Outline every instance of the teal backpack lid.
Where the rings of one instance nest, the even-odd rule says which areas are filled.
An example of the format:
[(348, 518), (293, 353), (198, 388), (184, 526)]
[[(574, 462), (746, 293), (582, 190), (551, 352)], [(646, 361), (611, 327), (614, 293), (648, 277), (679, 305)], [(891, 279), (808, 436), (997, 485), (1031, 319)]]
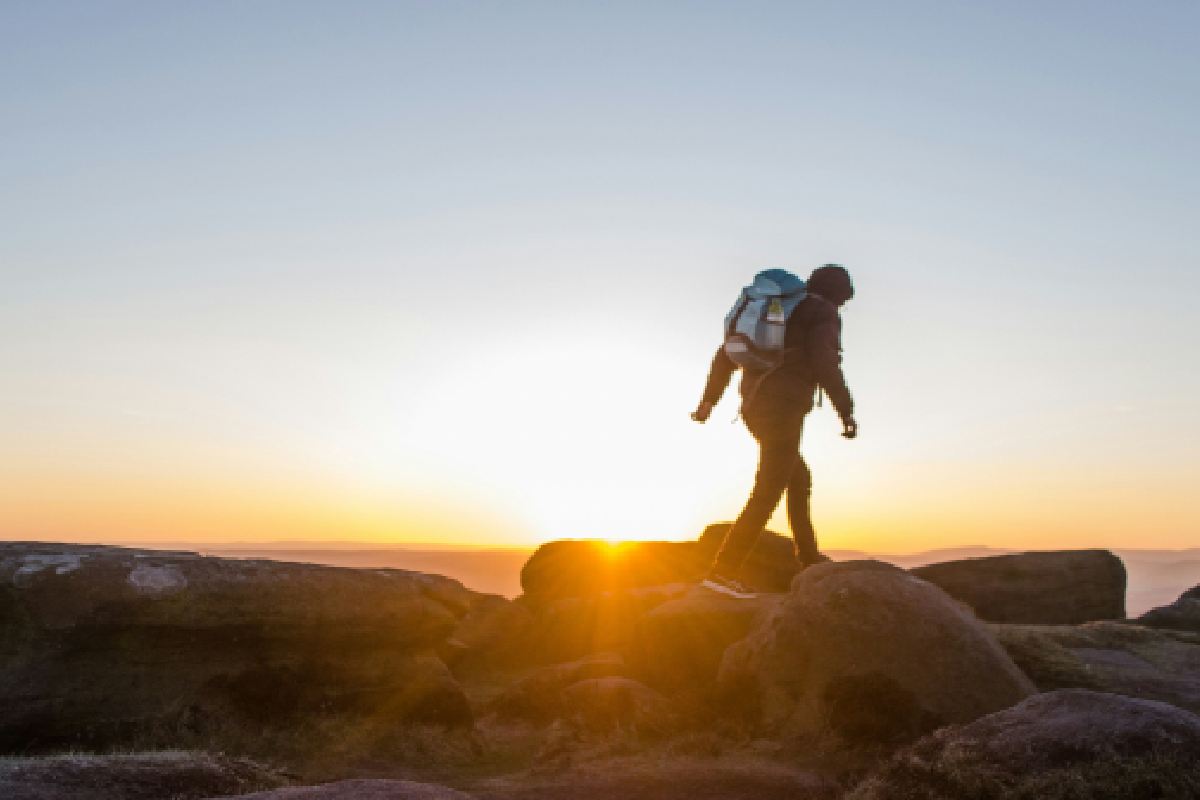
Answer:
[(779, 268), (769, 268), (756, 273), (752, 285), (760, 294), (784, 296), (803, 293), (805, 289), (805, 282), (794, 274), (787, 270)]

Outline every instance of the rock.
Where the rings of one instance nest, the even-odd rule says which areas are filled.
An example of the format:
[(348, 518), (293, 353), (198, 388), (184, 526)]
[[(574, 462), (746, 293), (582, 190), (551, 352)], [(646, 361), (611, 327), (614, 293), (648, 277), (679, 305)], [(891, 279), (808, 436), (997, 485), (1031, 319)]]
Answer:
[(662, 734), (674, 725), (674, 711), (669, 701), (659, 693), (639, 682), (621, 676), (606, 676), (579, 681), (566, 688), (561, 695), (569, 718), (579, 728), (588, 731), (624, 730), (637, 734)]
[[(798, 571), (793, 539), (766, 529), (760, 536), (741, 567), (739, 577), (741, 581), (761, 592), (786, 592), (792, 579)], [(706, 566), (714, 560), (732, 523), (717, 523), (708, 526), (701, 535), (697, 545)]]
[(562, 598), (534, 608), (534, 620), (523, 648), (530, 663), (549, 663), (578, 658), (589, 654), (626, 649), (634, 636), (637, 623), (648, 611), (688, 592), (695, 584), (675, 584), (639, 587), (611, 591), (591, 596)]
[(66, 755), (37, 758), (11, 757), (0, 759), (0, 796), (8, 800), (159, 800), (170, 797), (179, 800), (250, 791), (284, 784), (282, 777), (262, 766), (248, 760), (196, 752), (156, 752), (143, 754), (99, 755)]
[(1020, 701), (1035, 689), (991, 634), (968, 610), (935, 586), (893, 566), (872, 560), (820, 564), (799, 573), (777, 611), (761, 620), (747, 638), (729, 648), (721, 664), (720, 685), (731, 706), (771, 728), (794, 734), (816, 735), (829, 730), (850, 743), (887, 742), (910, 739), (946, 723), (969, 721)]
[(527, 605), (494, 595), (478, 595), (444, 644), (440, 653), (445, 661), (453, 667), (457, 673), (464, 670), (489, 670), (509, 668), (529, 661), (529, 642), (534, 633), (534, 618)]
[[(729, 527), (728, 522), (708, 526), (696, 542), (609, 542), (601, 540), (563, 540), (543, 544), (528, 560), (521, 571), (521, 585), (527, 598), (534, 603), (544, 603), (565, 598), (594, 596), (607, 592), (667, 584), (697, 582), (710, 567)], [(743, 570), (742, 580), (762, 591), (784, 591), (797, 568), (791, 540), (771, 531), (765, 531), (747, 558)]]
[[(227, 797), (223, 800), (253, 800), (472, 800), (471, 796), (444, 786), (400, 780), (374, 779), (357, 779), (340, 781), (312, 786), (292, 787)], [(217, 797), (209, 800), (222, 800)]]
[(1076, 624), (1098, 620), (1121, 619), (1125, 614), (1126, 576), (1124, 566), (1118, 557), (1106, 550), (1077, 550), (1073, 551), (1033, 552), (949, 561), (916, 568), (911, 571), (970, 606), (979, 618), (990, 622), (1041, 624)]
[(520, 719), (536, 722), (547, 722), (565, 715), (568, 708), (564, 700), (563, 692), (568, 686), (589, 679), (624, 675), (625, 669), (624, 659), (617, 653), (603, 653), (570, 662), (543, 667), (532, 672), (512, 685), (493, 701), (490, 709), (502, 719)]
[(1200, 748), (1200, 716), (1166, 704), (1083, 690), (1061, 690), (1034, 696), (1009, 709), (989, 715), (967, 725), (942, 729), (896, 755), (889, 763), (847, 795), (847, 800), (890, 800), (901, 797), (916, 800), (1006, 800), (1011, 797), (1056, 800), (1083, 798), (1200, 798), (1200, 772), (1196, 761)]
[(405, 721), (468, 726), (473, 719), (464, 694), (443, 663), (432, 654), (470, 608), (474, 595), (450, 579), (397, 570), (365, 570), (263, 561), (202, 557), (195, 554), (105, 547), (0, 543), (0, 749), (34, 752), (63, 747), (106, 748), (131, 743), (174, 746), (226, 737), (263, 738), (263, 727), (288, 732), (299, 720), (314, 721), (321, 715), (369, 718), (383, 728)]
[(1185, 592), (1173, 604), (1150, 610), (1137, 619), (1137, 623), (1151, 627), (1200, 632), (1200, 585)]
[(652, 586), (697, 580), (707, 566), (702, 560), (694, 542), (626, 542), (612, 543), (601, 540), (565, 540), (546, 543), (539, 547), (524, 565), (521, 572), (522, 589), (530, 601), (541, 603), (568, 598), (586, 597), (638, 587)]
[(1165, 702), (1200, 713), (1200, 635), (1149, 629), (1135, 625), (1112, 622), (1097, 622), (1079, 626), (991, 625), (991, 629), (1016, 663), (1042, 691), (1064, 688), (1086, 688)]
[(631, 662), (636, 674), (643, 677), (652, 685), (674, 694), (683, 691), (694, 693), (706, 693), (715, 682), (726, 647), (746, 636), (755, 622), (772, 611), (781, 601), (783, 595), (764, 593), (752, 599), (737, 599), (693, 585), (687, 592), (650, 610), (639, 620), (631, 650)]

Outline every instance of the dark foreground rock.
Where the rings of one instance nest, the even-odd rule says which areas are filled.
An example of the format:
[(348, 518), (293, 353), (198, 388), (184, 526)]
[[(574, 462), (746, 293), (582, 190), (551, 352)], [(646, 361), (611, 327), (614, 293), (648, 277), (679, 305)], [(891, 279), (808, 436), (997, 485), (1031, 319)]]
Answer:
[(156, 753), (99, 756), (71, 755), (37, 758), (0, 758), (0, 796), (6, 800), (161, 800), (168, 797), (177, 800), (241, 793), (282, 785), (282, 777), (251, 761), (195, 752), (162, 752)]
[(1084, 688), (1167, 702), (1200, 714), (1200, 634), (1149, 629), (1136, 625), (1113, 622), (1097, 622), (1079, 626), (991, 625), (991, 629), (1017, 664), (1042, 691), (1066, 688)]
[(1019, 702), (1035, 690), (989, 631), (969, 611), (938, 588), (892, 565), (871, 561), (818, 564), (797, 576), (778, 610), (763, 620), (747, 638), (729, 648), (721, 666), (720, 683), (731, 707), (757, 718), (769, 728), (787, 733), (815, 735), (831, 732), (850, 742), (887, 742), (909, 740), (947, 723), (969, 721)]
[(323, 724), (333, 717), (354, 721), (361, 733), (369, 724), (382, 730), (407, 722), (451, 726), (470, 725), (473, 716), (461, 688), (435, 652), (479, 597), (451, 579), (397, 570), (360, 570), (274, 562), (201, 557), (194, 554), (101, 547), (9, 543), (0, 545), (0, 750), (30, 752), (66, 747), (171, 746), (225, 742), (249, 745), (291, 735), (294, 726)]
[(1200, 795), (1200, 717), (1171, 705), (1084, 690), (1061, 690), (1032, 697), (1014, 707), (985, 717), (967, 725), (940, 730), (896, 755), (893, 760), (849, 794), (846, 800), (962, 800), (1008, 800), (1013, 797), (1046, 800), (1106, 800), (1110, 798), (1160, 798), (1164, 800), (1193, 800)]
[(235, 797), (239, 800), (472, 800), (471, 796), (444, 786), (400, 780), (365, 779), (361, 780), (347, 780), (312, 786), (294, 787), (215, 798), (210, 800), (231, 800)]
[(1150, 610), (1137, 619), (1138, 623), (1149, 627), (1200, 632), (1200, 585), (1185, 592), (1172, 604)]
[(476, 800), (831, 800), (838, 795), (836, 784), (818, 775), (761, 759), (665, 758), (632, 758), (607, 760), (551, 777), (523, 778), (518, 782), (498, 781), (470, 790)]
[[(634, 588), (697, 581), (710, 567), (729, 527), (727, 523), (709, 525), (698, 540), (686, 542), (630, 542), (612, 543), (601, 540), (564, 540), (543, 544), (527, 561), (521, 572), (521, 584), (527, 598), (534, 603), (545, 603), (566, 598), (586, 597)], [(796, 570), (791, 539), (767, 530), (758, 540), (743, 566), (742, 579), (760, 591), (785, 591)]]
[(1098, 620), (1121, 619), (1125, 614), (1126, 573), (1122, 561), (1108, 550), (1077, 550), (1073, 551), (1035, 552), (958, 560), (933, 564), (913, 569), (913, 573), (934, 584), (971, 607), (980, 619), (993, 622), (1037, 624), (1076, 624)]

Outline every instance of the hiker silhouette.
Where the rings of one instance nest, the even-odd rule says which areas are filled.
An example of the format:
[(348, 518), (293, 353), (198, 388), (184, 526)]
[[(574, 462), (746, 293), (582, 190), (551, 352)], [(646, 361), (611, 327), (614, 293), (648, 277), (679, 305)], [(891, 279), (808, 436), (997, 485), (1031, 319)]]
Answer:
[[(841, 308), (855, 293), (849, 273), (841, 265), (827, 264), (814, 270), (805, 284), (781, 269), (759, 273), (753, 286), (747, 287), (727, 319), (727, 337), (714, 355), (702, 398), (691, 418), (705, 423), (739, 365), (744, 370), (740, 385), (742, 419), (759, 446), (758, 466), (753, 487), (747, 503), (728, 532), (703, 586), (736, 597), (753, 596), (738, 580), (739, 569), (786, 491), (787, 516), (795, 543), (795, 556), (802, 568), (827, 559), (818, 548), (810, 513), (811, 473), (799, 450), (805, 418), (822, 390), (841, 418), (844, 438), (854, 439), (859, 429), (853, 415), (853, 401), (841, 368)], [(768, 333), (770, 325), (785, 325), (781, 350)], [(790, 313), (786, 314), (788, 292), (793, 292)], [(801, 295), (787, 285), (790, 281), (802, 291)]]

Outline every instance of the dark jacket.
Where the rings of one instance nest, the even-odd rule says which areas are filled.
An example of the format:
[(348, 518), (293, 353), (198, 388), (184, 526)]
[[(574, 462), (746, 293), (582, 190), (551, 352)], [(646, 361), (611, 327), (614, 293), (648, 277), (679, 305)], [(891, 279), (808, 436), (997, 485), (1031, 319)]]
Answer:
[[(744, 411), (751, 407), (757, 412), (811, 407), (816, 389), (823, 389), (842, 420), (847, 420), (853, 416), (853, 402), (841, 368), (841, 317), (835, 304), (816, 294), (809, 294), (796, 308), (788, 320), (785, 336), (785, 348), (782, 364), (767, 373), (748, 371), (742, 378), (740, 389), (743, 399)], [(721, 346), (714, 356), (702, 400), (708, 403), (717, 404), (737, 367)]]

